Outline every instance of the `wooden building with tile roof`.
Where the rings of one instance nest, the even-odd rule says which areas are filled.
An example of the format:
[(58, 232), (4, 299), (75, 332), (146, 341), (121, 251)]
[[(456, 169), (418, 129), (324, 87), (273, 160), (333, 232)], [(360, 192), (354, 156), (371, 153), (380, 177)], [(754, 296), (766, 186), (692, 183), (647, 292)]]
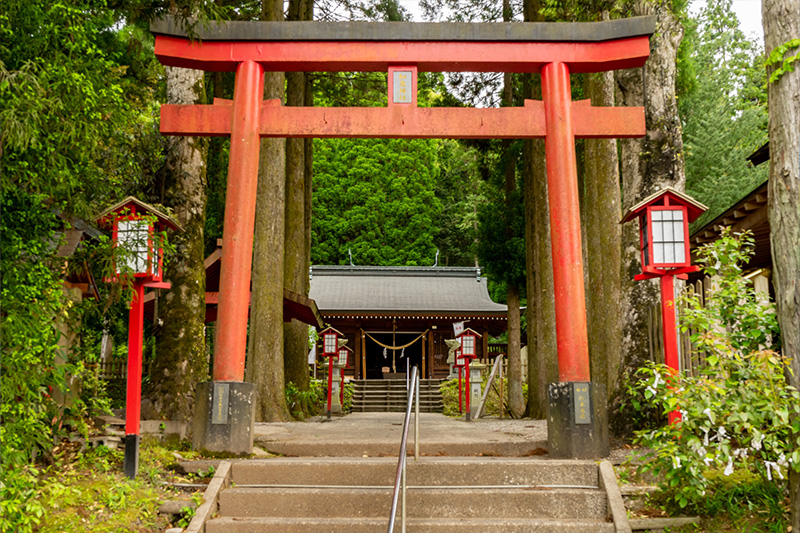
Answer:
[(344, 334), (355, 351), (353, 375), (356, 379), (378, 379), (403, 376), (408, 366), (419, 366), (423, 378), (445, 378), (449, 372), (445, 339), (453, 339), (453, 323), (462, 322), (482, 335), (478, 350), (480, 359), (489, 356), (488, 336), (497, 336), (506, 330), (507, 306), (493, 302), (488, 293), (486, 278), (481, 276), (479, 268), (455, 267), (312, 266), (311, 271), (311, 288), (309, 296), (316, 302), (323, 320)]

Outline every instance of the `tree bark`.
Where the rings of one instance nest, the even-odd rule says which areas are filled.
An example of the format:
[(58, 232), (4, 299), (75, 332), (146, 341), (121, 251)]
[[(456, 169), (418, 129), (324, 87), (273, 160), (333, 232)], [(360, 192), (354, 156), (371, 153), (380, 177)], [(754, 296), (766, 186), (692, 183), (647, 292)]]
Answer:
[[(207, 142), (201, 138), (181, 137), (168, 137), (164, 169), (164, 203), (174, 208), (176, 218), (186, 231), (173, 233), (170, 237), (178, 252), (165, 268), (165, 281), (172, 282), (172, 288), (164, 292), (160, 299), (159, 320), (163, 325), (157, 333), (156, 356), (150, 370), (151, 382), (143, 411), (146, 416), (157, 416), (163, 419), (191, 421), (194, 405), (194, 386), (208, 377), (208, 364), (204, 343), (205, 308), (204, 235), (206, 196), (205, 190)], [(196, 70), (167, 67), (167, 102), (171, 104), (193, 104), (204, 103), (204, 72)]]
[[(522, 416), (525, 409), (525, 403), (522, 386), (521, 344), (520, 303), (520, 291), (516, 282), (507, 282), (507, 297), (508, 347), (507, 352), (508, 374), (508, 407), (513, 417), (518, 418)], [(511, 141), (506, 140), (504, 144), (504, 163), (505, 193), (507, 210), (511, 210), (516, 190), (516, 161), (512, 156)], [(514, 102), (513, 79), (511, 73), (505, 73), (502, 101), (504, 106), (512, 106)], [(512, 20), (512, 14), (509, 0), (503, 0), (503, 21), (508, 22)], [(507, 230), (508, 237), (512, 237), (512, 230), (509, 226)]]
[[(309, 262), (306, 258), (306, 195), (304, 158), (305, 144), (303, 138), (290, 138), (286, 140), (285, 233), (284, 264), (284, 286), (291, 291), (306, 296), (309, 290), (308, 267)], [(286, 382), (292, 382), (300, 390), (309, 390), (309, 378), (307, 358), (308, 350), (308, 325), (293, 319), (292, 322), (284, 325), (284, 365)], [(287, 106), (303, 106), (305, 91), (305, 74), (301, 72), (287, 73), (287, 85), (286, 102)], [(290, 0), (289, 5), (288, 20), (293, 21), (303, 20), (306, 14), (306, 0)]]
[[(555, 328), (555, 310), (553, 298), (553, 279), (544, 140), (525, 140), (524, 183), (525, 223), (527, 275), (528, 319), (528, 399), (525, 416), (538, 419), (546, 418), (547, 404), (547, 383), (558, 381), (558, 367)], [(540, 0), (524, 0), (523, 11), (525, 21), (540, 22), (544, 20), (540, 13)], [(541, 100), (541, 85), (539, 76), (531, 76), (526, 91), (530, 98)]]
[[(586, 229), (587, 283), (587, 314), (592, 381), (605, 384), (609, 398), (615, 392), (621, 359), (622, 324), (620, 318), (622, 232), (619, 222), (621, 218), (621, 206), (617, 144), (616, 139), (586, 139), (585, 144), (585, 178), (584, 225)], [(613, 72), (586, 75), (587, 95), (591, 98), (593, 106), (614, 107), (614, 85)]]
[[(773, 277), (783, 355), (789, 359), (791, 372), (787, 369), (787, 382), (800, 390), (800, 68), (790, 72), (786, 72), (777, 80), (768, 84), (770, 161), (768, 195), (768, 210), (773, 266)], [(762, 6), (762, 19), (767, 57), (776, 48), (800, 36), (800, 3), (796, 0), (764, 0)], [(792, 470), (790, 474), (790, 523), (792, 531), (800, 531), (800, 474)], [(787, 53), (785, 57), (798, 53), (798, 47)], [(794, 435), (795, 444), (800, 435)]]
[[(246, 380), (254, 384), (257, 392), (255, 414), (256, 420), (264, 422), (286, 421), (290, 418), (284, 395), (283, 328), (284, 231), (285, 173), (285, 139), (264, 137), (261, 141), (261, 147), (255, 228), (248, 358), (246, 369)], [(284, 91), (284, 74), (269, 72), (265, 74), (264, 99), (282, 98)], [(262, 20), (279, 21), (283, 19), (282, 0), (265, 0), (262, 5)]]
[[(635, 15), (654, 15), (657, 21), (656, 30), (650, 41), (651, 54), (644, 68), (617, 71), (616, 76), (619, 103), (623, 106), (645, 106), (646, 134), (644, 138), (620, 141), (623, 200), (623, 210), (667, 185), (681, 191), (685, 189), (683, 145), (675, 95), (677, 50), (683, 35), (683, 28), (667, 3), (648, 0), (643, 2), (631, 2), (629, 6)], [(646, 320), (648, 307), (660, 301), (657, 280), (634, 282), (633, 276), (641, 272), (639, 248), (639, 230), (637, 224), (626, 224), (622, 230), (622, 357), (621, 372), (640, 367), (648, 355), (648, 343)], [(613, 430), (623, 432), (628, 426), (624, 413), (612, 406), (609, 410)]]

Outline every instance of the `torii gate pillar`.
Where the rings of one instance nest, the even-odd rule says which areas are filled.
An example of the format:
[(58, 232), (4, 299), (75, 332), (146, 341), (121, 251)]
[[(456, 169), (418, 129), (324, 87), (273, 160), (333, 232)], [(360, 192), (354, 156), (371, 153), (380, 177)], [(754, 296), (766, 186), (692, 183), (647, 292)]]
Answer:
[(609, 446), (605, 383), (591, 382), (583, 271), (579, 197), (569, 69), (564, 63), (550, 63), (542, 68), (541, 75), (546, 121), (545, 151), (549, 203), (559, 382), (548, 384), (548, 407), (547, 411), (548, 449), (551, 456), (570, 458), (596, 458), (608, 456)]
[[(590, 381), (575, 149), (575, 138), (642, 137), (645, 133), (644, 108), (602, 108), (571, 100), (570, 74), (641, 67), (649, 55), (649, 36), (655, 31), (654, 17), (640, 17), (595, 23), (418, 24), (410, 23), (362, 23), (350, 25), (314, 22), (234, 22), (197, 30), (201, 41), (191, 41), (183, 28), (171, 18), (150, 27), (156, 35), (155, 53), (163, 65), (237, 73), (233, 102), (216, 101), (211, 106), (161, 106), (161, 132), (168, 135), (231, 136), (231, 143), (213, 382), (199, 385), (194, 442), (210, 450), (247, 453), (252, 445), (252, 385), (243, 382), (256, 188), (260, 137), (461, 138), (545, 138), (553, 258), (559, 381), (549, 385), (548, 434), (550, 455), (560, 457), (593, 458), (608, 455), (605, 386)], [(381, 71), (411, 79), (412, 94), (399, 97), (390, 90), (387, 108), (322, 108), (282, 107), (280, 101), (263, 101), (263, 72), (268, 71)], [(524, 106), (496, 109), (418, 108), (414, 92), (418, 71), (518, 72), (542, 74), (543, 101), (526, 100)]]

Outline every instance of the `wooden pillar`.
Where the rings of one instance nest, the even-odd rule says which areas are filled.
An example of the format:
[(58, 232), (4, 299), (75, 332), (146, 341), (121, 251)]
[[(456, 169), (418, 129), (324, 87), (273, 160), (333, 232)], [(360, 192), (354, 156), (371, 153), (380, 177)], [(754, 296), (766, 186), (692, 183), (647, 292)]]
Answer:
[(356, 325), (355, 334), (355, 344), (354, 348), (355, 352), (354, 356), (355, 362), (355, 379), (363, 379), (362, 373), (363, 369), (361, 358), (362, 354), (361, 343), (361, 337), (362, 335), (360, 326), (360, 322)]
[(482, 349), (483, 351), (482, 356), (484, 360), (488, 363), (489, 353), (489, 337), (488, 324), (482, 328)]
[(545, 150), (551, 230), (551, 244), (553, 260), (553, 277), (559, 376), (559, 382), (590, 382), (590, 378), (581, 235), (579, 198), (569, 70), (565, 63), (553, 62), (544, 66), (541, 71), (542, 92), (545, 110), (546, 124)]
[(213, 381), (243, 381), (246, 349), (254, 227), (260, 144), (259, 131), (259, 122), (261, 103), (263, 99), (264, 69), (262, 64), (247, 60), (238, 65), (235, 79), (227, 192), (224, 218), (223, 247), (221, 263), (217, 331), (213, 372)]
[(428, 341), (428, 352), (431, 357), (431, 363), (428, 369), (428, 378), (434, 378), (435, 366), (434, 339), (435, 329), (429, 332)]
[(367, 379), (366, 372), (367, 368), (366, 361), (365, 338), (365, 335), (362, 327), (359, 330), (359, 336), (360, 338), (359, 343), (361, 350), (362, 369), (363, 375), (362, 379)]
[(422, 355), (421, 362), (421, 375), (423, 379), (427, 376), (427, 371), (426, 373), (427, 367), (426, 346), (426, 342), (429, 332), (426, 332), (421, 340)]

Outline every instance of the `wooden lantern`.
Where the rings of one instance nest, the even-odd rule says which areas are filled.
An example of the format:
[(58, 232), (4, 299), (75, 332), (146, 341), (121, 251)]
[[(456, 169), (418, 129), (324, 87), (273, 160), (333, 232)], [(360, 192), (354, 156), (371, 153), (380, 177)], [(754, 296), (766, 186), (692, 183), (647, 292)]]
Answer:
[(645, 279), (670, 274), (675, 275), (698, 271), (697, 267), (691, 265), (691, 259), (689, 251), (689, 239), (688, 224), (698, 218), (708, 208), (690, 197), (674, 189), (668, 187), (645, 199), (629, 210), (623, 219), (623, 223), (638, 218), (640, 230), (640, 244), (642, 272), (636, 279)]
[(466, 328), (459, 336), (461, 343), (461, 357), (469, 359), (477, 358), (477, 339), (482, 337), (480, 334), (470, 328)]
[(322, 341), (322, 357), (338, 357), (339, 351), (338, 342), (339, 338), (343, 336), (339, 331), (331, 327), (329, 327), (320, 332), (320, 337)]
[(98, 218), (99, 225), (111, 227), (113, 246), (122, 252), (114, 262), (116, 277), (130, 276), (150, 286), (163, 280), (163, 246), (160, 236), (167, 228), (175, 230), (182, 229), (177, 222), (156, 208), (133, 197), (128, 197), (105, 211)]
[(341, 346), (338, 351), (338, 364), (345, 367), (349, 368), (351, 367), (350, 360), (351, 362), (350, 354), (354, 351), (347, 346)]

